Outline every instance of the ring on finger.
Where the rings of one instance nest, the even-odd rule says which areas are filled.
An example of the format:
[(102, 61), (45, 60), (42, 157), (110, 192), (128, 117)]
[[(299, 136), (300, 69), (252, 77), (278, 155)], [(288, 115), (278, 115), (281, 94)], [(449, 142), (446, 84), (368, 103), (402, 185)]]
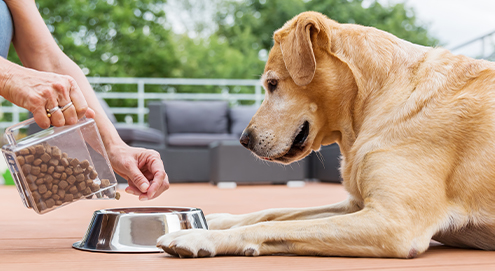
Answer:
[(69, 107), (73, 105), (72, 101), (70, 102), (61, 108), (62, 113), (63, 112), (69, 108)]
[(52, 114), (58, 110), (60, 110), (60, 107), (56, 106), (54, 108), (50, 109), (46, 109), (47, 113), (47, 115), (49, 118), (53, 115)]

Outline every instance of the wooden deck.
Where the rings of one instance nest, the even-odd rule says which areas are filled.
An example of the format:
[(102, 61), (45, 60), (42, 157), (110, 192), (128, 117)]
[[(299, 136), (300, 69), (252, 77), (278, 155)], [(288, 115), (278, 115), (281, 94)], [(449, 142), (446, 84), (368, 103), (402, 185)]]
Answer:
[(146, 206), (184, 206), (201, 208), (205, 214), (216, 212), (242, 213), (277, 207), (304, 207), (328, 204), (342, 200), (347, 196), (339, 184), (308, 183), (304, 188), (291, 188), (281, 185), (240, 186), (235, 189), (220, 189), (208, 184), (172, 184), (171, 189), (156, 200), (141, 203), (134, 197), (121, 192), (122, 196), (120, 201), (111, 200), (103, 201), (80, 201), (42, 216), (23, 206), (15, 187), (0, 187), (0, 270), (228, 270), (408, 270), (495, 270), (495, 252), (456, 249), (433, 243), (426, 253), (413, 260), (330, 257), (266, 256), (258, 257), (221, 257), (198, 259), (180, 259), (171, 257), (164, 253), (140, 254), (115, 254), (86, 252), (73, 249), (71, 245), (82, 238), (90, 221), (94, 210), (115, 207)]

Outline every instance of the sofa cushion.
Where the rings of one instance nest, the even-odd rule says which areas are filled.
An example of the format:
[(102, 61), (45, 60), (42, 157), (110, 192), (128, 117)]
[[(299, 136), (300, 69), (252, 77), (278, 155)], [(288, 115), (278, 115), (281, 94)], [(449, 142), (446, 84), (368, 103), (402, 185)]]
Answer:
[(116, 124), (115, 126), (118, 133), (122, 140), (128, 144), (131, 144), (137, 142), (150, 143), (160, 145), (164, 143), (165, 139), (163, 133), (159, 130), (152, 128), (148, 128), (133, 126)]
[(258, 107), (250, 106), (237, 106), (239, 107), (234, 107), (230, 109), (231, 132), (233, 134), (239, 137), (242, 133), (249, 123), (251, 119), (257, 111)]
[(202, 133), (178, 133), (174, 134), (169, 134), (168, 139), (167, 137), (167, 142), (169, 146), (178, 146), (182, 147), (187, 146), (196, 146), (207, 147), (211, 143), (216, 141), (229, 140), (236, 140), (240, 139), (236, 136), (231, 134), (216, 134), (206, 133), (208, 134)]
[(228, 103), (225, 101), (167, 101), (164, 102), (168, 133), (170, 134), (179, 133), (208, 133), (221, 134), (228, 133)]

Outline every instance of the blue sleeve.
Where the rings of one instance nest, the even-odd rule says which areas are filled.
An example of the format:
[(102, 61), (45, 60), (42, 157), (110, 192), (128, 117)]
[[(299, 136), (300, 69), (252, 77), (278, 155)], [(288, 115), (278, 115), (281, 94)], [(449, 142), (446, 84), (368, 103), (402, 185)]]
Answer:
[(7, 58), (8, 53), (10, 45), (13, 35), (13, 23), (11, 15), (9, 10), (7, 6), (3, 0), (0, 0), (0, 56)]

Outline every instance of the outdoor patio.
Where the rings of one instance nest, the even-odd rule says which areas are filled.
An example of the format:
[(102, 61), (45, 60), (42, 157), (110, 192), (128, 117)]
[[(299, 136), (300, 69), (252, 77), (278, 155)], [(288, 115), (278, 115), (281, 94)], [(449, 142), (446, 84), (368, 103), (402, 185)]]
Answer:
[(12, 186), (0, 186), (0, 270), (495, 270), (495, 252), (457, 249), (448, 247), (432, 242), (430, 249), (423, 255), (411, 260), (329, 257), (268, 256), (258, 257), (220, 257), (200, 259), (180, 259), (171, 257), (164, 253), (158, 254), (116, 254), (84, 252), (71, 248), (72, 244), (82, 238), (90, 221), (94, 210), (115, 207), (146, 206), (184, 206), (201, 208), (205, 214), (219, 212), (242, 213), (277, 207), (303, 207), (328, 204), (345, 199), (346, 193), (340, 184), (308, 183), (303, 188), (290, 188), (284, 185), (271, 185), (239, 186), (234, 189), (220, 189), (215, 186), (204, 184), (173, 184), (170, 189), (158, 199), (148, 202), (139, 202), (136, 198), (121, 191), (122, 197), (119, 201), (81, 201), (44, 215), (39, 215), (23, 206), (16, 189)]

